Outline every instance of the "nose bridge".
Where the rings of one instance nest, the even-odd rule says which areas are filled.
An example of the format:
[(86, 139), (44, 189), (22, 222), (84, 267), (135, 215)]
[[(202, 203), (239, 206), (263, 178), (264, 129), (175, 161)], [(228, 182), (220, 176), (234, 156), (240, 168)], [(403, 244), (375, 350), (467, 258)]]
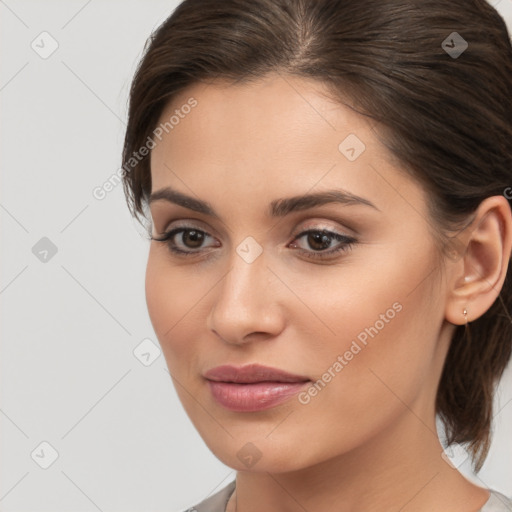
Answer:
[(280, 321), (277, 310), (272, 305), (276, 297), (275, 290), (271, 287), (269, 278), (272, 274), (267, 267), (268, 259), (264, 253), (262, 246), (251, 237), (247, 237), (235, 248), (230, 256), (229, 269), (219, 286), (209, 317), (208, 327), (213, 330), (223, 339), (234, 343), (242, 341), (245, 336), (253, 332), (276, 333), (280, 327)]
[(268, 286), (268, 276), (270, 272), (267, 267), (268, 259), (263, 253), (263, 247), (253, 239), (249, 240), (246, 239), (237, 246), (230, 257), (230, 269), (222, 285), (219, 300), (224, 302), (231, 307), (238, 306), (242, 308), (259, 307), (264, 303), (269, 303), (265, 296)]

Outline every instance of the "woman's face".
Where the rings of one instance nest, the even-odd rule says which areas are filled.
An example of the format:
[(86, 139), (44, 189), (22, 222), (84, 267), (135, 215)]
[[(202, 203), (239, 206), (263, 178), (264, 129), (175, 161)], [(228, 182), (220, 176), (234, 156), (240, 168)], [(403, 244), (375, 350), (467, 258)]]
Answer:
[[(424, 192), (418, 184), (397, 168), (365, 117), (321, 95), (320, 83), (272, 74), (257, 83), (229, 86), (219, 82), (193, 85), (164, 110), (161, 123), (168, 122), (151, 154), (152, 195), (168, 188), (192, 199), (179, 205), (161, 195), (150, 203), (154, 238), (182, 227), (168, 242), (151, 241), (146, 277), (146, 296), (150, 317), (184, 408), (207, 445), (225, 464), (240, 470), (281, 472), (304, 468), (353, 450), (360, 451), (392, 432), (401, 432), (402, 441), (413, 431), (434, 425), (435, 392), (453, 325), (444, 320), (445, 297)], [(210, 383), (205, 374), (220, 365), (243, 367), (257, 363), (302, 377), (301, 382), (283, 383), (278, 376), (253, 375), (254, 379), (273, 381), (259, 384)], [(312, 198), (335, 190), (329, 202)], [(170, 246), (187, 253), (173, 253)]]

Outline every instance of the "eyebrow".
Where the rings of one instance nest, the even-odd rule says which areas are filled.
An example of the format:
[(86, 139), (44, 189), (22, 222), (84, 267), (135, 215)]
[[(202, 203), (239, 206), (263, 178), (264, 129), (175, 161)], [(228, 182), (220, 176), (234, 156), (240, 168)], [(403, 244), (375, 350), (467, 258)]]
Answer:
[[(315, 193), (284, 198), (273, 200), (269, 205), (268, 215), (272, 217), (282, 217), (294, 212), (306, 210), (318, 206), (334, 203), (346, 205), (362, 205), (370, 207), (380, 211), (371, 201), (346, 191), (334, 189)], [(163, 200), (206, 215), (219, 219), (221, 219), (208, 202), (191, 197), (169, 187), (165, 187), (151, 194), (149, 200), (149, 204), (154, 202)]]

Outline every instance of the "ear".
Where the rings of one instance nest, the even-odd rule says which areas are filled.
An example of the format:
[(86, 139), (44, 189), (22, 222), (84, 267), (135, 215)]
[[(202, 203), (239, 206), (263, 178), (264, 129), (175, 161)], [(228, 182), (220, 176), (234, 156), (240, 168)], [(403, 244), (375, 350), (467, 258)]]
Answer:
[(505, 280), (512, 249), (512, 214), (510, 206), (505, 196), (492, 196), (481, 202), (470, 225), (457, 237), (460, 259), (454, 263), (449, 284), (445, 315), (446, 319), (453, 324), (463, 325), (466, 321), (463, 311), (467, 311), (467, 322), (475, 320), (484, 314), (492, 305), (498, 296)]

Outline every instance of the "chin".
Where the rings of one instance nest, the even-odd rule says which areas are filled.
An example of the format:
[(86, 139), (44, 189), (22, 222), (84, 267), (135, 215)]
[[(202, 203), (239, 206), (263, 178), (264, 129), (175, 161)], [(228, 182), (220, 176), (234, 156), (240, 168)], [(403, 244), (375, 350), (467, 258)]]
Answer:
[[(313, 459), (316, 454), (318, 458), (318, 453), (309, 457), (304, 445), (300, 443), (293, 443), (293, 437), (290, 433), (285, 437), (279, 437), (274, 440), (266, 438), (268, 432), (259, 436), (253, 437), (249, 434), (231, 438), (226, 433), (224, 442), (219, 442), (219, 437), (209, 435), (201, 436), (212, 453), (225, 465), (238, 471), (255, 472), (284, 473), (305, 468), (318, 462)], [(289, 441), (287, 444), (285, 439)]]

